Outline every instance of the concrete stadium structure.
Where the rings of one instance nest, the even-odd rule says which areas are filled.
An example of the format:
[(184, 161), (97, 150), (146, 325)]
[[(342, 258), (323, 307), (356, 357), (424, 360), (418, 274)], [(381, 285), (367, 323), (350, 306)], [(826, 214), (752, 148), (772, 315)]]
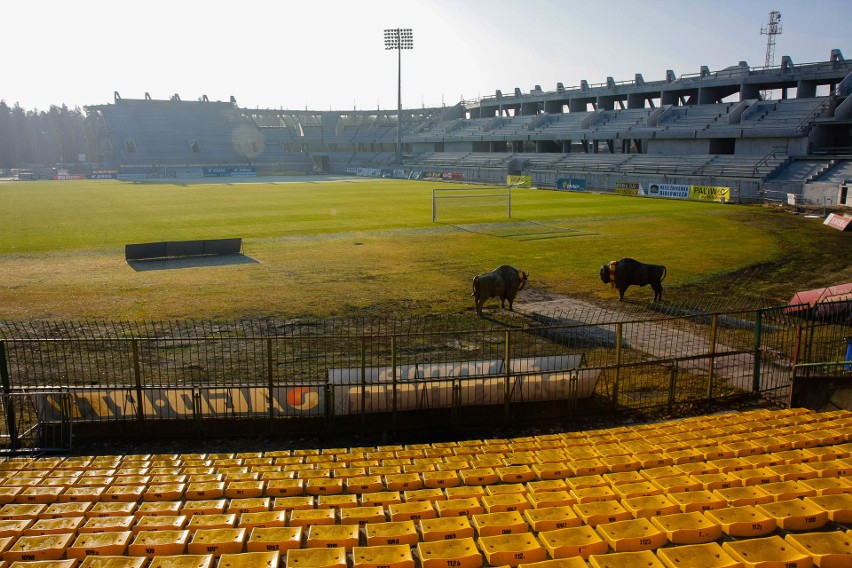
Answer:
[[(319, 111), (240, 108), (232, 96), (230, 102), (186, 101), (175, 95), (169, 100), (124, 99), (116, 92), (114, 104), (88, 107), (98, 115), (101, 154), (95, 158), (103, 175), (139, 177), (180, 177), (290, 173), (345, 173), (402, 177), (449, 176), (479, 182), (504, 183), (507, 174), (530, 176), (534, 186), (554, 188), (565, 185), (598, 191), (614, 191), (625, 185), (679, 184), (729, 187), (732, 200), (765, 200), (793, 194), (804, 202), (851, 205), (847, 188), (852, 172), (852, 64), (835, 48), (825, 62), (796, 64), (786, 55), (779, 66), (751, 67), (745, 62), (714, 72), (703, 66), (699, 73), (678, 76), (670, 69), (661, 81), (647, 81), (638, 73), (632, 81), (608, 81), (546, 91), (537, 86), (528, 92), (501, 93), (448, 107), (403, 110), (351, 111)], [(395, 163), (397, 118), (402, 120), (403, 164)], [(761, 92), (780, 93), (778, 99), (762, 100)]]

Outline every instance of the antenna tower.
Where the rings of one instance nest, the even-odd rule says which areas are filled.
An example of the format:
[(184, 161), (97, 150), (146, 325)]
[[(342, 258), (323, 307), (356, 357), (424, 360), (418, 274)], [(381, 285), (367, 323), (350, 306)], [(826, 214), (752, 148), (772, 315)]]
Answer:
[[(769, 21), (766, 25), (761, 27), (761, 35), (767, 35), (767, 42), (765, 60), (765, 68), (774, 65), (775, 45), (776, 41), (774, 36), (782, 34), (782, 27), (780, 22), (782, 14), (778, 11), (771, 11), (769, 14)], [(765, 101), (771, 94), (772, 90), (766, 90), (760, 94)]]

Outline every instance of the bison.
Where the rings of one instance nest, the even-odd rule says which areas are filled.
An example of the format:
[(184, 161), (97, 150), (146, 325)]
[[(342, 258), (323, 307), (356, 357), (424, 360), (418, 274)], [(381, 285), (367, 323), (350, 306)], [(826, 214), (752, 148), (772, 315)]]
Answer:
[(501, 300), (501, 307), (505, 309), (505, 300), (509, 301), (509, 309), (513, 311), (513, 302), (518, 291), (523, 289), (528, 278), (528, 273), (508, 265), (502, 265), (488, 273), (479, 275), (474, 278), (472, 283), (476, 309), (478, 315), (482, 316), (482, 306), (487, 299), (498, 296)]
[(602, 265), (600, 271), (600, 278), (604, 284), (610, 284), (619, 291), (619, 300), (622, 301), (628, 286), (635, 285), (642, 287), (650, 284), (654, 291), (654, 302), (662, 300), (662, 281), (665, 277), (667, 272), (665, 266), (660, 265), (646, 264), (631, 258), (624, 258)]

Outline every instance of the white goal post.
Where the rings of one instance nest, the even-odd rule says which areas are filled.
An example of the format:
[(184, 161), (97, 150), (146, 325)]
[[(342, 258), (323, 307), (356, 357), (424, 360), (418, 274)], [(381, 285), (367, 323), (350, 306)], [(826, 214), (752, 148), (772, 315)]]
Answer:
[(489, 188), (473, 187), (436, 188), (432, 189), (432, 221), (437, 222), (440, 213), (473, 216), (501, 216), (505, 213), (506, 217), (511, 219), (512, 197), (512, 186)]

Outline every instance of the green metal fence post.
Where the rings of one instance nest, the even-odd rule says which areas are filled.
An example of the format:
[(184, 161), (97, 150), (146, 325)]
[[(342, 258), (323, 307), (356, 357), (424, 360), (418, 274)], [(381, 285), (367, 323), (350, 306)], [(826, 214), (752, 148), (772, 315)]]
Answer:
[(754, 362), (752, 382), (752, 388), (754, 393), (758, 393), (760, 390), (761, 367), (762, 363), (761, 358), (762, 326), (762, 320), (763, 310), (757, 310), (755, 315), (754, 338), (754, 353), (753, 358)]
[(619, 402), (620, 374), (620, 370), (622, 359), (622, 349), (623, 327), (623, 323), (617, 323), (616, 328), (616, 334), (615, 357), (616, 359), (614, 373), (614, 380), (612, 398), (612, 406), (617, 409)]
[(145, 412), (141, 376), (141, 365), (140, 361), (138, 339), (134, 337), (131, 342), (132, 344), (132, 348), (135, 386), (137, 401), (137, 419), (141, 421), (144, 420)]
[(713, 313), (711, 317), (709, 356), (706, 399), (712, 399), (713, 387), (713, 382), (715, 366), (716, 346), (718, 317), (718, 313)]
[(398, 393), (397, 388), (397, 383), (398, 379), (397, 374), (397, 336), (392, 334), (391, 341), (392, 389), (392, 426), (395, 430), (397, 426), (397, 397)]
[(274, 376), (273, 367), (272, 344), (272, 337), (267, 337), (266, 341), (267, 359), (266, 357), (267, 369), (267, 376), (268, 390), (269, 406), (268, 413), (270, 419), (274, 418)]
[(18, 440), (15, 416), (14, 407), (10, 393), (11, 389), (7, 359), (5, 342), (0, 340), (0, 383), (2, 383), (2, 393), (6, 408), (6, 420), (10, 443), (10, 449), (14, 451), (18, 449)]
[(504, 417), (504, 422), (508, 423), (510, 419), (510, 400), (511, 392), (510, 388), (511, 372), (511, 331), (506, 330), (505, 335), (504, 364)]

